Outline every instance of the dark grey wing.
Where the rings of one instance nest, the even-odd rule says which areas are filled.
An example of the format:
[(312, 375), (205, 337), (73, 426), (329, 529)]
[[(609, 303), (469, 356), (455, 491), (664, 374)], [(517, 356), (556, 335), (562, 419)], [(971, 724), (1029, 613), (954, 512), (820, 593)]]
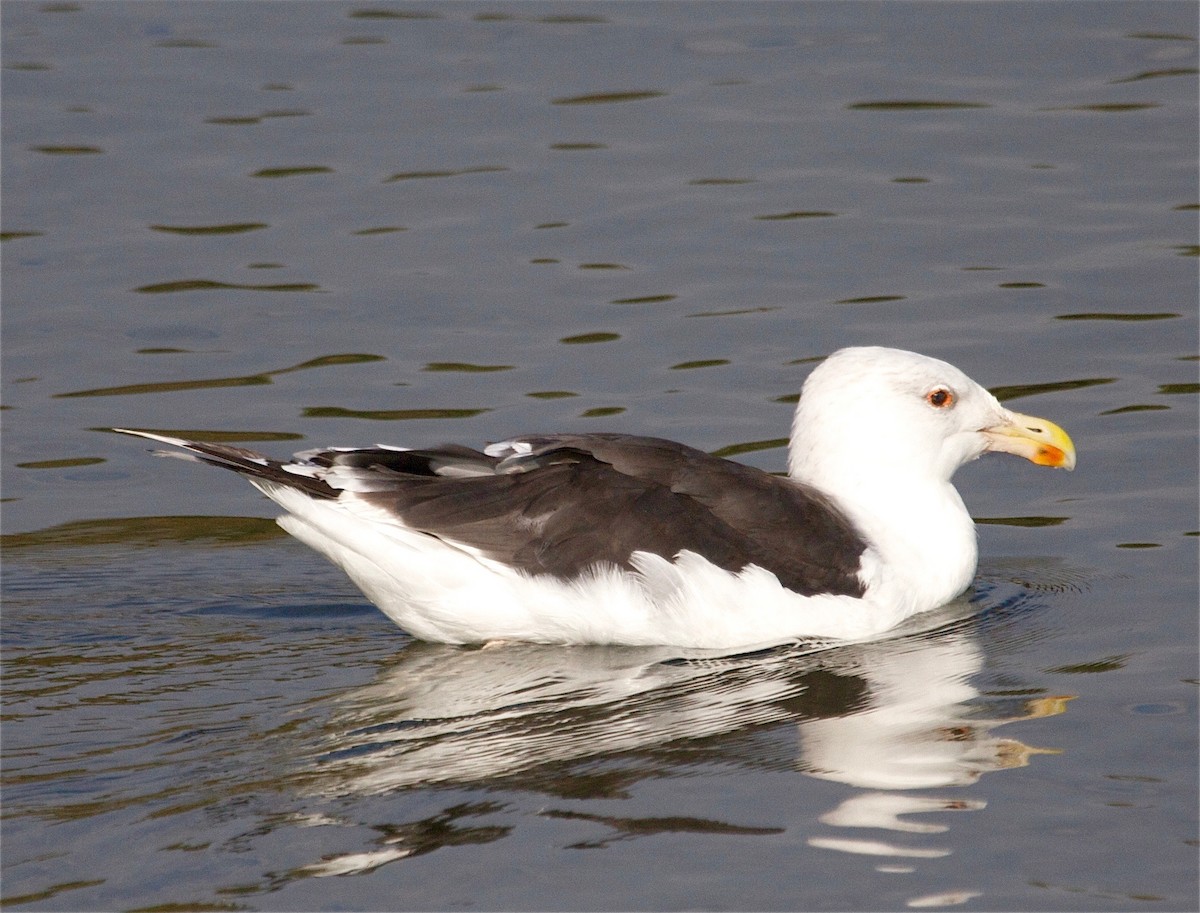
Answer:
[(321, 499), (356, 497), (386, 510), (410, 528), (476, 549), (491, 558), (535, 574), (575, 577), (600, 563), (629, 568), (633, 551), (650, 552), (669, 559), (686, 549), (731, 572), (753, 564), (773, 572), (785, 587), (805, 595), (827, 593), (861, 596), (864, 589), (856, 574), (866, 541), (834, 504), (818, 492), (782, 478), (661, 439), (611, 434), (541, 436), (514, 439), (481, 452), (454, 444), (417, 451), (383, 447), (309, 450), (284, 463), (245, 449), (222, 444), (189, 441), (146, 432), (125, 431), (185, 449), (190, 458), (291, 487)]
[(358, 495), (365, 501), (395, 514), (406, 526), (480, 550), (490, 558), (534, 574), (546, 573), (572, 579), (598, 563), (628, 568), (633, 551), (648, 551), (671, 558), (683, 549), (695, 550), (720, 567), (737, 571), (754, 560), (737, 535), (699, 503), (659, 485), (622, 474), (609, 466), (584, 456), (528, 472), (448, 481), (429, 478), (399, 479), (391, 490)]
[(380, 446), (369, 448), (351, 447), (316, 449), (294, 454), (294, 463), (334, 470), (328, 474), (331, 480), (341, 478), (369, 485), (372, 476), (385, 490), (397, 475), (453, 479), (495, 475), (499, 460), (467, 447), (455, 444), (444, 444), (430, 449), (416, 450)]
[(361, 496), (395, 513), (407, 526), (483, 550), (488, 556), (531, 572), (573, 577), (598, 562), (627, 568), (633, 551), (646, 551), (670, 559), (685, 548), (732, 572), (753, 563), (774, 573), (785, 587), (806, 595), (828, 593), (861, 596), (864, 588), (856, 573), (866, 542), (850, 522), (824, 495), (785, 479), (661, 439), (601, 434), (526, 437), (488, 448), (497, 475), (449, 480), (430, 478), (394, 479), (395, 486)]

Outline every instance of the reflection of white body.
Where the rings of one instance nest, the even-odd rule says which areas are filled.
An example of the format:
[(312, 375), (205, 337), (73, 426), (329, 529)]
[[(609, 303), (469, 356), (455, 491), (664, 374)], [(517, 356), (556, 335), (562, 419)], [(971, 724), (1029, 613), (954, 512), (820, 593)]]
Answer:
[[(990, 734), (1002, 721), (972, 719), (967, 703), (978, 695), (968, 680), (981, 668), (981, 656), (972, 641), (962, 632), (947, 631), (932, 635), (915, 634), (881, 642), (820, 649), (783, 648), (748, 657), (690, 656), (662, 648), (581, 648), (566, 651), (532, 645), (509, 645), (473, 650), (413, 646), (380, 681), (348, 694), (333, 721), (320, 767), (330, 791), (373, 792), (438, 782), (477, 782), (513, 776), (544, 764), (662, 748), (793, 721), (798, 738), (790, 764), (809, 775), (874, 789), (904, 789), (967, 785), (984, 772), (1011, 765), (1011, 744)], [(958, 603), (925, 618), (936, 622), (968, 608)], [(814, 676), (822, 676), (822, 694), (813, 694)]]
[(333, 561), (398, 625), (420, 639), (453, 643), (504, 640), (723, 648), (776, 644), (798, 637), (867, 638), (888, 630), (909, 616), (941, 606), (968, 587), (977, 558), (974, 525), (950, 479), (960, 466), (990, 450), (1016, 453), (1042, 465), (1073, 467), (1075, 450), (1066, 434), (1054, 424), (1008, 411), (986, 390), (949, 364), (909, 352), (880, 348), (850, 348), (832, 354), (807, 378), (794, 416), (786, 480), (663, 440), (619, 435), (551, 435), (513, 438), (479, 451), (450, 446), (417, 452), (385, 447), (314, 450), (284, 464), (243, 449), (132, 431), (181, 447), (193, 458), (236, 470), (289, 512), (279, 522), (289, 532)]
[[(946, 831), (946, 824), (912, 821), (909, 815), (984, 808), (980, 799), (911, 794), (908, 790), (971, 785), (982, 773), (1021, 764), (1029, 749), (991, 734), (1004, 720), (973, 718), (972, 701), (979, 696), (969, 681), (982, 667), (982, 655), (963, 630), (931, 629), (970, 614), (972, 607), (960, 601), (905, 625), (908, 633), (882, 642), (831, 647), (781, 648), (738, 657), (656, 648), (600, 647), (561, 648), (513, 644), (469, 650), (428, 645), (411, 645), (377, 682), (346, 694), (329, 724), (324, 750), (305, 773), (317, 774), (316, 788), (329, 794), (372, 794), (434, 784), (506, 784), (518, 789), (578, 792), (569, 762), (598, 761), (635, 754), (643, 768), (661, 753), (671, 768), (676, 750), (749, 766), (790, 767), (805, 774), (850, 785), (851, 794), (819, 819), (831, 831), (806, 838), (810, 847), (889, 859), (880, 871), (909, 872), (908, 860), (947, 856), (950, 848), (896, 843), (892, 834), (929, 835)], [(382, 850), (322, 860), (307, 870), (319, 876), (368, 869), (408, 854), (413, 847), (391, 840)]]
[[(992, 730), (1007, 720), (975, 718), (968, 703), (979, 696), (969, 680), (981, 667), (983, 658), (969, 638), (941, 638), (918, 649), (903, 651), (880, 649), (885, 643), (862, 647), (864, 666), (870, 669), (872, 692), (883, 699), (839, 718), (802, 721), (797, 727), (805, 771), (810, 775), (870, 790), (856, 793), (819, 819), (829, 826), (911, 833), (938, 833), (948, 829), (946, 825), (912, 822), (901, 815), (980, 810), (987, 804), (981, 800), (912, 795), (901, 791), (970, 786), (984, 773), (1025, 764), (1027, 756), (1036, 751), (1018, 742), (994, 736)], [(932, 858), (950, 855), (950, 848), (900, 846), (888, 840), (839, 835), (809, 838), (812, 847), (879, 857)], [(1053, 698), (1034, 703), (1028, 710), (1032, 717), (1061, 711), (1062, 700)]]
[(979, 695), (969, 680), (982, 666), (982, 658), (972, 643), (964, 638), (923, 644), (920, 649), (900, 652), (865, 644), (859, 654), (869, 672), (872, 695), (880, 698), (866, 707), (840, 717), (802, 721), (798, 728), (805, 769), (811, 775), (860, 787), (889, 790), (960, 786), (974, 782), (982, 772), (997, 769), (996, 740), (988, 734), (994, 722), (981, 726), (965, 718), (966, 704)]

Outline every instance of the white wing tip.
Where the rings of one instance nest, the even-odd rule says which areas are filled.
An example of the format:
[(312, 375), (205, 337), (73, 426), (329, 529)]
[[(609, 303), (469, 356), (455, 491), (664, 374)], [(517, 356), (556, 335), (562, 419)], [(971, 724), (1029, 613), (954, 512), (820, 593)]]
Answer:
[(513, 455), (526, 455), (532, 453), (533, 446), (530, 442), (518, 440), (506, 440), (486, 445), (483, 451), (486, 456), (493, 457), (503, 457)]

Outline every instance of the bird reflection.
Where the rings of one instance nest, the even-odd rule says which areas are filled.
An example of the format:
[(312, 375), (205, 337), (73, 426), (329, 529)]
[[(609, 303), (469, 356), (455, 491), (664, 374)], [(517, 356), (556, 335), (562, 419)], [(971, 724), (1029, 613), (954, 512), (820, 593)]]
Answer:
[[(983, 800), (914, 795), (912, 791), (968, 786), (988, 772), (1024, 765), (1039, 750), (995, 734), (1003, 723), (1061, 713), (1069, 697), (1045, 697), (1013, 705), (1004, 715), (985, 715), (996, 701), (983, 699), (971, 682), (984, 666), (972, 616), (979, 608), (960, 601), (883, 641), (849, 644), (798, 644), (730, 656), (666, 648), (576, 647), (501, 644), (477, 649), (415, 643), (402, 650), (374, 683), (344, 694), (327, 722), (323, 750), (313, 767), (314, 786), (325, 795), (367, 795), (440, 784), (481, 784), (583, 798), (621, 795), (632, 782), (694, 762), (716, 762), (777, 770), (786, 769), (855, 787), (853, 794), (819, 818), (829, 833), (809, 838), (812, 847), (877, 856), (928, 858), (949, 854), (949, 848), (904, 846), (878, 837), (880, 829), (895, 835), (941, 833), (947, 826), (910, 820), (919, 813), (981, 810)], [(872, 828), (869, 841), (854, 835)]]

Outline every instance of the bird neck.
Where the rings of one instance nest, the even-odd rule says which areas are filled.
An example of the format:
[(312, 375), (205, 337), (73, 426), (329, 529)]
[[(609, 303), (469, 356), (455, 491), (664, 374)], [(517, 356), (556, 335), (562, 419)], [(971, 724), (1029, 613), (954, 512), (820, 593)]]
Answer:
[(974, 525), (956, 488), (947, 480), (930, 477), (916, 479), (878, 467), (855, 469), (839, 463), (820, 463), (814, 466), (801, 463), (798, 472), (789, 473), (798, 481), (816, 487), (836, 502), (868, 540), (869, 547), (861, 572), (868, 587), (905, 616), (940, 606), (962, 592), (974, 577), (977, 561), (977, 543)]

